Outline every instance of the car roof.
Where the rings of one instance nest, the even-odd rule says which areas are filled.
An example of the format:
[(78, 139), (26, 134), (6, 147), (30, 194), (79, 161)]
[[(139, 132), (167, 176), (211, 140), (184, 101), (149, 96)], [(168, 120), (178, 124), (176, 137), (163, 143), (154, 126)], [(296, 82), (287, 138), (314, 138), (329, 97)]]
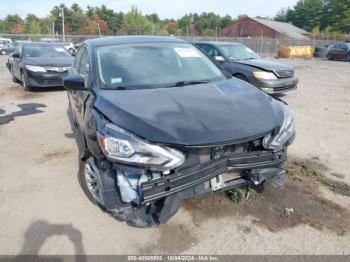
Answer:
[(45, 42), (21, 42), (17, 44), (21, 44), (23, 46), (27, 46), (31, 45), (36, 46), (34, 45), (41, 46), (59, 46), (63, 45), (59, 43)]
[(172, 37), (153, 36), (141, 35), (133, 36), (115, 36), (105, 37), (87, 40), (84, 42), (85, 44), (93, 46), (93, 47), (98, 46), (112, 45), (123, 44), (140, 43), (161, 42), (166, 42), (183, 43), (187, 43), (187, 41), (178, 38)]
[(242, 44), (235, 42), (220, 42), (208, 41), (204, 42), (200, 41), (201, 42), (194, 42), (194, 44), (208, 44), (216, 46), (225, 45), (242, 45)]

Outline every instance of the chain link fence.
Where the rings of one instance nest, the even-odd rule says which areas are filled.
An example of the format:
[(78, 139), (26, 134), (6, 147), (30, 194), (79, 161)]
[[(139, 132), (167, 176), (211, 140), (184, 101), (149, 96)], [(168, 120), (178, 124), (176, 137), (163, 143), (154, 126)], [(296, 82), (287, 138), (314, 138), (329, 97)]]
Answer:
[[(303, 40), (287, 39), (277, 39), (257, 38), (243, 37), (245, 38), (237, 37), (179, 37), (189, 41), (214, 41), (233, 42), (237, 42), (247, 46), (260, 55), (266, 57), (277, 56), (278, 52), (279, 46), (283, 45), (288, 46), (310, 46), (315, 47), (324, 48), (328, 46), (339, 41), (334, 40), (325, 40), (307, 39)], [(0, 34), (0, 38), (7, 38), (12, 39), (13, 42), (24, 41), (45, 41), (68, 42), (75, 44), (80, 43), (88, 39), (99, 38), (108, 36), (90, 35), (67, 35), (63, 37), (62, 35), (36, 35), (14, 34)]]

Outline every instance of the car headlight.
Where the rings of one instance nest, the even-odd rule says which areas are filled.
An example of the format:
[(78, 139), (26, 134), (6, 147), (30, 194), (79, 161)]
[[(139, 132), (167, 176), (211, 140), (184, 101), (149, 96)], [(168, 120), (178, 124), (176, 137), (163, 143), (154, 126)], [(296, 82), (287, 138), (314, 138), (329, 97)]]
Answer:
[(27, 68), (25, 69), (35, 72), (46, 72), (46, 69), (44, 67), (29, 65), (24, 66)]
[(160, 146), (149, 143), (139, 138), (135, 135), (112, 124), (107, 123), (102, 130), (97, 132), (99, 145), (105, 156), (112, 161), (117, 161), (128, 164), (132, 164), (146, 166), (150, 167), (152, 170), (163, 171), (169, 171), (182, 165), (185, 160), (185, 156), (177, 150), (167, 147)]
[(255, 78), (259, 79), (268, 80), (272, 80), (277, 79), (276, 75), (274, 73), (270, 72), (258, 71), (254, 71), (256, 72), (253, 72)]
[(295, 133), (294, 128), (294, 117), (292, 111), (285, 104), (281, 102), (284, 117), (282, 125), (276, 130), (278, 132), (271, 133), (266, 136), (263, 141), (263, 146), (267, 149), (277, 150), (282, 149), (285, 144), (293, 137)]

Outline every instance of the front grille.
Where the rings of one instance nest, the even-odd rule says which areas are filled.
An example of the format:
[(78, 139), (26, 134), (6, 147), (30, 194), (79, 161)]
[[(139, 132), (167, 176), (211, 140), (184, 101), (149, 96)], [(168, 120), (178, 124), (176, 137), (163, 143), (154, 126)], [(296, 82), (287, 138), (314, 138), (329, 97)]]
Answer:
[(278, 77), (280, 78), (284, 78), (293, 77), (294, 75), (294, 70), (276, 70), (275, 72)]
[(239, 153), (257, 151), (263, 149), (262, 146), (262, 138), (252, 141), (233, 145), (219, 146), (206, 148), (202, 148), (198, 149), (197, 153), (199, 156), (200, 163), (202, 164), (212, 160), (217, 159), (224, 157), (229, 157)]

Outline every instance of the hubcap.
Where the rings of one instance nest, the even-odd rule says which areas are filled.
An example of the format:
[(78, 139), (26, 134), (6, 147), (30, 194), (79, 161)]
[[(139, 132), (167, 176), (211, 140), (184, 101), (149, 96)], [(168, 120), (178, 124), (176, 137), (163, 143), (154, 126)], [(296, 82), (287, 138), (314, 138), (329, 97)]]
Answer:
[(2, 55), (6, 55), (6, 52), (7, 51), (3, 50), (1, 51)]
[(90, 157), (85, 163), (84, 167), (84, 171), (85, 181), (88, 189), (93, 198), (99, 203), (102, 204), (102, 199), (101, 194), (99, 189), (98, 178), (99, 174), (100, 176), (99, 170), (97, 166), (93, 157)]

